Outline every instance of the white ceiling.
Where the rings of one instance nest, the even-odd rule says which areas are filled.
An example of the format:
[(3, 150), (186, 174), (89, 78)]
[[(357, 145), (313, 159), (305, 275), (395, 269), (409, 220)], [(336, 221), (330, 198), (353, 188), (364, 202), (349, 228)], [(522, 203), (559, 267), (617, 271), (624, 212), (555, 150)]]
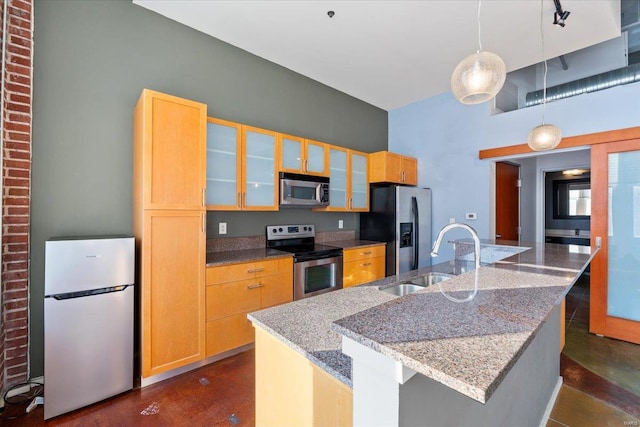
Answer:
[[(478, 49), (477, 2), (472, 0), (372, 1), (293, 1), (145, 0), (132, 0), (137, 4), (360, 99), (385, 110), (391, 110), (450, 90), (450, 75), (459, 61)], [(480, 24), (483, 49), (501, 55), (509, 72), (537, 63), (543, 59), (540, 35), (540, 0), (484, 0), (481, 4)], [(620, 0), (561, 0), (563, 9), (571, 12), (564, 28), (552, 26), (554, 5), (552, 0), (544, 0), (542, 7), (546, 57), (552, 58), (620, 36)], [(330, 10), (335, 12), (333, 19), (326, 14)]]

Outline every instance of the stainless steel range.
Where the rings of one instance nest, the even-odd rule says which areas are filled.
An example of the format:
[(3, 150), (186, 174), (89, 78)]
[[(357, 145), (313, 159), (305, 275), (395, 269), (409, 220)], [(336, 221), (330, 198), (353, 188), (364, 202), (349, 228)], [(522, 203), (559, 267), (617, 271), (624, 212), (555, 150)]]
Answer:
[(294, 257), (293, 290), (294, 300), (298, 300), (343, 288), (342, 287), (343, 263), (342, 248), (334, 247), (315, 243), (315, 230), (313, 225), (274, 225), (266, 227), (266, 235), (267, 247), (292, 253)]

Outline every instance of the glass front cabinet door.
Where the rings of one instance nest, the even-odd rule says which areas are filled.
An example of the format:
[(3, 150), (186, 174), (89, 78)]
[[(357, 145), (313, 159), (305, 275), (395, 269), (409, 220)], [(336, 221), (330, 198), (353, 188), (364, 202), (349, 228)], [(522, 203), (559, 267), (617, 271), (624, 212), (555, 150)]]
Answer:
[(206, 204), (208, 210), (278, 210), (276, 162), (276, 133), (269, 131), (209, 117), (207, 131), (207, 177)]
[(242, 208), (246, 210), (278, 210), (278, 177), (276, 173), (276, 136), (275, 132), (247, 126), (243, 126), (243, 185)]
[(208, 118), (207, 129), (207, 158), (206, 187), (206, 204), (208, 210), (241, 210), (240, 198), (241, 190), (240, 184), (241, 172), (241, 125), (236, 123), (212, 118)]
[(280, 171), (324, 176), (328, 176), (327, 159), (327, 144), (293, 136), (281, 134), (281, 158)]
[(350, 181), (351, 199), (350, 208), (354, 211), (368, 211), (369, 207), (369, 187), (367, 174), (368, 172), (368, 159), (367, 154), (349, 150), (350, 170)]

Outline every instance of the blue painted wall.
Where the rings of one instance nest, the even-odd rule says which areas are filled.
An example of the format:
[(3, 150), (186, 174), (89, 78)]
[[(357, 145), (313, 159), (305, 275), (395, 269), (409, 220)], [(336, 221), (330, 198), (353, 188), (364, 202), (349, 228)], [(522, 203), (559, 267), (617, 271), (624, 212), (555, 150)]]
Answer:
[[(448, 92), (389, 112), (389, 150), (419, 158), (418, 186), (433, 188), (433, 228), (434, 234), (447, 224), (452, 217), (461, 222), (467, 222), (477, 230), (481, 238), (489, 238), (490, 160), (478, 160), (478, 150), (483, 149), (525, 143), (529, 130), (542, 122), (542, 107), (538, 106), (491, 116), (487, 104), (470, 106), (461, 104)], [(640, 84), (636, 83), (599, 92), (577, 96), (547, 104), (545, 116), (546, 122), (559, 125), (565, 137), (630, 127), (640, 126)], [(440, 260), (452, 259), (451, 248), (442, 248)], [(464, 221), (465, 212), (476, 212), (479, 218), (474, 221)], [(450, 237), (466, 237), (463, 232), (456, 235), (453, 231)]]

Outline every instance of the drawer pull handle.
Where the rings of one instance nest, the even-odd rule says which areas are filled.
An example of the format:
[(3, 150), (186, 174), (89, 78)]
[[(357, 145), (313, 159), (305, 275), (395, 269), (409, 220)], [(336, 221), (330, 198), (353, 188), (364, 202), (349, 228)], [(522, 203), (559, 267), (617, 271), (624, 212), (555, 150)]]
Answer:
[(370, 251), (366, 252), (362, 252), (361, 255), (369, 255), (373, 253)]
[(264, 268), (258, 268), (254, 269), (251, 269), (247, 270), (247, 273), (252, 273), (263, 272), (264, 270)]
[(253, 285), (248, 285), (247, 288), (249, 289), (253, 289), (265, 287), (264, 286), (263, 284), (255, 284)]
[(361, 264), (362, 267), (364, 267), (372, 265), (372, 263), (371, 262), (367, 263)]

